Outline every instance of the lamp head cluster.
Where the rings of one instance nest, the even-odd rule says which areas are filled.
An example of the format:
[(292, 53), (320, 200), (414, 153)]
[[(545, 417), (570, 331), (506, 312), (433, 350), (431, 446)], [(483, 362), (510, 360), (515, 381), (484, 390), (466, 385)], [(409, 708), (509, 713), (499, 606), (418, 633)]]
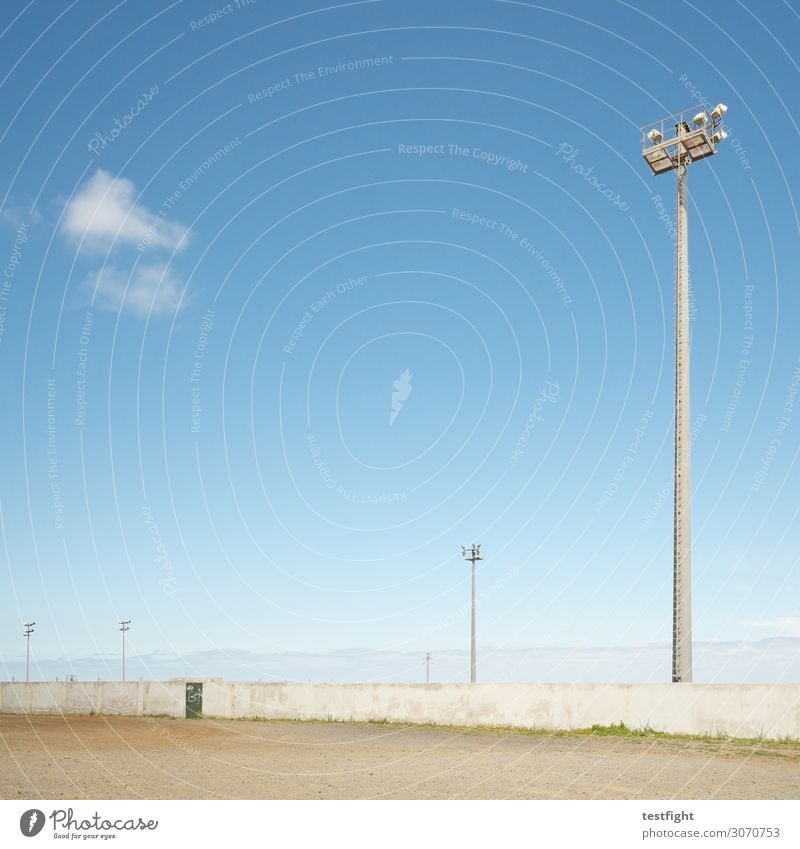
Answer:
[(481, 560), (484, 558), (481, 554), (481, 545), (473, 543), (471, 547), (461, 546), (463, 556), (467, 561)]
[(653, 173), (657, 175), (715, 154), (717, 145), (728, 136), (722, 126), (723, 118), (728, 108), (724, 103), (719, 103), (708, 113), (704, 107), (696, 107), (668, 117), (642, 128), (642, 153)]
[(29, 637), (34, 631), (35, 622), (31, 622), (27, 623), (24, 623), (24, 636)]
[(120, 624), (120, 631), (126, 631), (130, 629), (129, 626), (132, 620), (118, 620), (118, 624)]

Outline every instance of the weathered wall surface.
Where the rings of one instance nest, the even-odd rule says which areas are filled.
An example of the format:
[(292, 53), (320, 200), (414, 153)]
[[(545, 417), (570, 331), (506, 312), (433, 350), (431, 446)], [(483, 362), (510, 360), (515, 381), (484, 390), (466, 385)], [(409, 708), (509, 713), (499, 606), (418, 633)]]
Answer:
[[(624, 722), (630, 728), (646, 727), (674, 733), (711, 734), (722, 733), (737, 737), (800, 738), (800, 685), (608, 684), (417, 684), (325, 684), (228, 682), (207, 678), (204, 682), (203, 709), (204, 716), (235, 718), (275, 718), (432, 723), (446, 725), (488, 725), (563, 730)], [(185, 716), (185, 688), (183, 682), (142, 682), (0, 683), (0, 711), (8, 713), (33, 713), (166, 715), (178, 717)]]

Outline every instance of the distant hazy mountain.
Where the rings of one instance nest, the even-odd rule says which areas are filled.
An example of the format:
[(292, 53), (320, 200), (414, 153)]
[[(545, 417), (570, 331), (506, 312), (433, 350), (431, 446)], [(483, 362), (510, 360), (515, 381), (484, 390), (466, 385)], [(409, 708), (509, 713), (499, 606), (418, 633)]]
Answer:
[[(248, 680), (413, 682), (425, 680), (424, 652), (411, 653), (353, 648), (339, 651), (313, 653), (299, 652), (259, 653), (236, 649), (200, 651), (181, 656), (160, 652), (127, 658), (127, 679), (141, 678), (155, 680), (177, 677), (221, 677), (231, 680)], [(670, 646), (662, 644), (622, 647), (600, 647), (480, 648), (477, 680), (485, 682), (665, 682), (670, 680)], [(800, 682), (800, 638), (784, 637), (755, 641), (694, 643), (694, 680), (698, 682)], [(120, 679), (120, 655), (94, 655), (80, 658), (31, 661), (32, 680), (61, 680), (70, 673), (82, 680)], [(432, 649), (431, 681), (460, 683), (468, 679), (469, 656), (467, 652)], [(0, 657), (0, 675), (4, 680), (25, 678), (24, 656)]]

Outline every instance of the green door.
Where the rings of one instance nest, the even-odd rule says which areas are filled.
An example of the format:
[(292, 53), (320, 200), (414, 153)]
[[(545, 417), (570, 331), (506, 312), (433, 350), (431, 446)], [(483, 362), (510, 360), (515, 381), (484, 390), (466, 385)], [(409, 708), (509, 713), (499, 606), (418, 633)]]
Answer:
[(186, 711), (186, 719), (202, 718), (203, 686), (202, 682), (192, 683), (186, 682), (186, 689), (185, 703)]

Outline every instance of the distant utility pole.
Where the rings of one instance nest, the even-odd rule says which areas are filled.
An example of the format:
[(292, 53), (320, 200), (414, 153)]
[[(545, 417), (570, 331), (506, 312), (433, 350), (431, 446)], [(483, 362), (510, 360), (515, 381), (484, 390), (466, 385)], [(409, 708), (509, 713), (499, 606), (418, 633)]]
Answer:
[(118, 620), (118, 624), (120, 624), (120, 630), (122, 633), (122, 681), (126, 681), (125, 668), (125, 633), (128, 631), (131, 620)]
[(425, 662), (426, 668), (426, 683), (430, 683), (430, 668), (433, 663), (432, 659), (432, 655), (429, 650), (426, 654)]
[(34, 630), (35, 622), (31, 622), (27, 623), (24, 623), (24, 635), (27, 641), (26, 658), (26, 684), (29, 684), (29, 672), (30, 650), (30, 637)]
[(672, 682), (692, 682), (691, 554), (691, 434), (690, 411), (690, 349), (687, 166), (716, 154), (718, 144), (727, 137), (722, 121), (728, 107), (721, 102), (709, 113), (701, 105), (658, 121), (642, 128), (642, 153), (654, 175), (675, 171), (677, 179), (675, 411), (673, 571), (673, 627)]
[(464, 560), (471, 561), (472, 567), (471, 612), (471, 683), (476, 683), (476, 571), (476, 562), (484, 559), (480, 553), (481, 545), (472, 543), (471, 549), (461, 545)]

